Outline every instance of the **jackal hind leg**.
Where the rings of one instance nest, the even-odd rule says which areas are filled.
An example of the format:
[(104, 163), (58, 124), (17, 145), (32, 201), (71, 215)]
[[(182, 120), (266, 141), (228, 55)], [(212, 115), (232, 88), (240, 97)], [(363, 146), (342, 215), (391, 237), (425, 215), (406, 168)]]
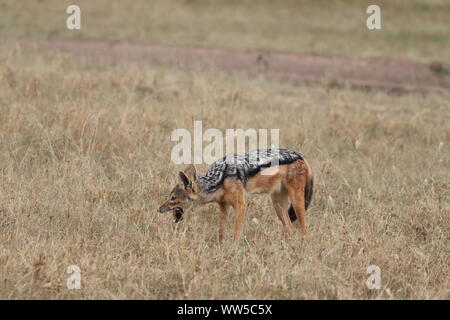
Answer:
[(227, 202), (223, 201), (218, 204), (219, 209), (220, 213), (219, 222), (219, 242), (223, 242), (225, 235), (230, 205)]
[(292, 230), (293, 225), (287, 215), (288, 206), (289, 204), (288, 197), (288, 193), (286, 192), (277, 192), (271, 194), (271, 198), (273, 206), (274, 206), (275, 212), (282, 224), (285, 236), (289, 235), (289, 234)]
[(295, 190), (290, 189), (292, 190), (289, 194), (290, 199), (294, 210), (300, 225), (302, 231), (305, 236), (307, 232), (306, 214), (305, 210), (304, 191), (298, 192), (298, 191), (294, 189)]

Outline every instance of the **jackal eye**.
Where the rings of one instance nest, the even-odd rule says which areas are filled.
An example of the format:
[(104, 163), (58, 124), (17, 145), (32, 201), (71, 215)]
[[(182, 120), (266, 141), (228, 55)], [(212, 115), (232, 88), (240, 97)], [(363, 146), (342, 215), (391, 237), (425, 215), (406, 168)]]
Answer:
[(170, 200), (173, 201), (177, 200), (176, 199), (175, 195), (174, 197), (173, 195)]

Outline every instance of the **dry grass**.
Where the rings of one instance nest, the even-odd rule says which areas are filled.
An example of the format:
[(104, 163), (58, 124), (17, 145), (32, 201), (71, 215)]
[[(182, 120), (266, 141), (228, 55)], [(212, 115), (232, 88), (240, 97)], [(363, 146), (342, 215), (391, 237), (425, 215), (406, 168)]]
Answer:
[(0, 0), (0, 36), (52, 36), (68, 38), (120, 39), (172, 45), (203, 46), (279, 50), (323, 54), (334, 54), (367, 57), (385, 57), (406, 58), (430, 63), (435, 61), (443, 63), (450, 61), (449, 29), (450, 5), (449, 0), (378, 0), (382, 15), (382, 31), (368, 31), (366, 27), (366, 8), (374, 1), (364, 0), (168, 0), (122, 0), (113, 2), (108, 0), (76, 0), (82, 11), (82, 29), (78, 31), (66, 30), (65, 23), (67, 6), (75, 2), (71, 0), (48, 0), (32, 1)]
[[(415, 95), (391, 96), (381, 92), (368, 92), (322, 87), (307, 87), (221, 74), (191, 73), (132, 64), (112, 66), (63, 54), (45, 54), (20, 48), (0, 47), (0, 299), (55, 298), (59, 299), (82, 298), (189, 298), (240, 299), (245, 298), (304, 299), (393, 298), (449, 299), (449, 137), (450, 104), (448, 97)], [(156, 209), (176, 180), (175, 173), (179, 168), (170, 163), (170, 134), (174, 128), (191, 128), (195, 119), (202, 119), (205, 128), (281, 128), (281, 145), (304, 153), (316, 173), (316, 190), (311, 208), (308, 212), (310, 234), (302, 241), (299, 230), (286, 242), (267, 197), (252, 197), (243, 239), (238, 245), (229, 240), (220, 246), (217, 242), (218, 216), (212, 207), (188, 213), (184, 222), (175, 227), (171, 215), (156, 214)], [(378, 264), (382, 273), (382, 290), (368, 290), (365, 285), (367, 265)], [(82, 269), (82, 290), (66, 290), (66, 268), (74, 263)]]

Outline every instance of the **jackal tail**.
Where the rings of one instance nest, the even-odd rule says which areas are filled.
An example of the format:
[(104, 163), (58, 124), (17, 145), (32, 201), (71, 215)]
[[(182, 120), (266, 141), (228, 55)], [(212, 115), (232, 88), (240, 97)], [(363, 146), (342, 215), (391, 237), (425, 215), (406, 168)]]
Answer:
[[(311, 202), (313, 193), (313, 189), (314, 183), (312, 175), (310, 178), (309, 176), (305, 187), (304, 196), (305, 206), (305, 210), (307, 210)], [(291, 221), (292, 222), (294, 222), (297, 218), (297, 216), (293, 208), (292, 204), (291, 204), (288, 210), (288, 214)]]

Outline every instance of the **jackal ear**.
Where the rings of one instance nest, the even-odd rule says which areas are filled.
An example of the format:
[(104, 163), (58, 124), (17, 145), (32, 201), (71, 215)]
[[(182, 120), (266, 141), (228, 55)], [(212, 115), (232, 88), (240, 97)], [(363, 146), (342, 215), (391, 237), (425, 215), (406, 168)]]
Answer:
[(192, 182), (189, 178), (185, 173), (180, 171), (179, 173), (179, 177), (184, 186), (185, 189), (187, 190), (192, 189)]
[(197, 179), (196, 175), (196, 171), (195, 166), (191, 164), (192, 165), (187, 166), (184, 172), (187, 177), (193, 181), (195, 181)]

